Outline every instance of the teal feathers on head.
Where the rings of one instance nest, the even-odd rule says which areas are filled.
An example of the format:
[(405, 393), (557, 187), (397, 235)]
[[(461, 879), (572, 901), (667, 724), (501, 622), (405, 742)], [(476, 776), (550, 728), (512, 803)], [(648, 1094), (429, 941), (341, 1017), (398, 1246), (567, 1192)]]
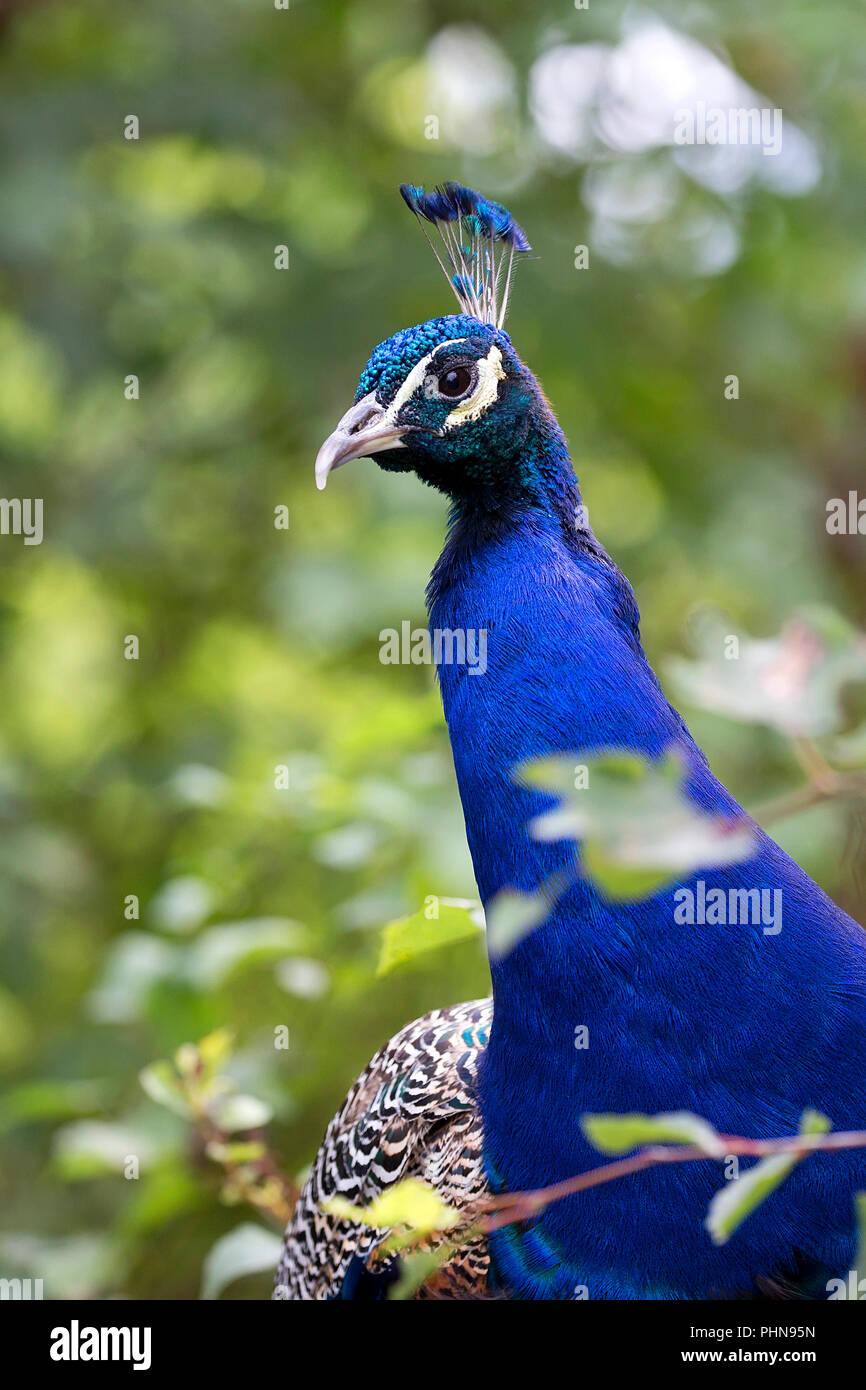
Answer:
[(444, 252), (444, 259), (429, 236), (430, 245), (464, 312), (489, 325), (501, 327), (505, 318), (515, 255), (531, 249), (525, 233), (505, 207), (460, 184), (448, 182), (427, 193), (420, 187), (403, 183), (400, 191), (407, 205), (417, 216), (423, 227), (425, 222), (433, 225), (439, 234)]
[(401, 185), (401, 194), (424, 228), (435, 227), (441, 241), (442, 255), (428, 235), (433, 251), (457, 298), (462, 313), (440, 316), (396, 333), (375, 348), (359, 380), (354, 403), (322, 445), (316, 459), (317, 486), (323, 489), (331, 472), (352, 459), (369, 456), (387, 471), (414, 471), (419, 478), (456, 499), (483, 492), (505, 496), (537, 494), (546, 466), (531, 450), (524, 458), (520, 453), (530, 436), (561, 437), (533, 375), (522, 365), (503, 326), (515, 256), (530, 249), (526, 235), (506, 208), (457, 183), (447, 183), (427, 193), (417, 186)]

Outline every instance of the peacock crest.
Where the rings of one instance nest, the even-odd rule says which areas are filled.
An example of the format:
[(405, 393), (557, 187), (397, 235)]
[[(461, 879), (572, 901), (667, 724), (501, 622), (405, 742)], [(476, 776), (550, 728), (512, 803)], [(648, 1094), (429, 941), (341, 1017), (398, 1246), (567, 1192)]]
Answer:
[[(422, 187), (400, 184), (400, 191), (408, 207), (416, 214), (439, 264), (450, 284), (463, 311), (486, 324), (501, 328), (506, 314), (515, 255), (531, 249), (526, 234), (505, 207), (460, 184), (449, 181), (426, 194)], [(443, 255), (428, 233), (425, 223), (431, 223), (439, 234)]]

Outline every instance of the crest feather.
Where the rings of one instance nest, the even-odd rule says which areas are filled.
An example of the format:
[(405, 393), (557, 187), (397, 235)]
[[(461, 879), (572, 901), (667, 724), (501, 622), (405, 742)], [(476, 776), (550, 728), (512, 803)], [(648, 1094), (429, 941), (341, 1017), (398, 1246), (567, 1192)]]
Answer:
[(531, 250), (526, 234), (505, 207), (460, 184), (448, 182), (427, 193), (420, 186), (401, 184), (400, 190), (405, 202), (422, 224), (430, 222), (440, 235), (445, 260), (428, 235), (428, 239), (440, 266), (448, 279), (463, 311), (485, 323), (501, 328), (505, 317), (515, 254)]

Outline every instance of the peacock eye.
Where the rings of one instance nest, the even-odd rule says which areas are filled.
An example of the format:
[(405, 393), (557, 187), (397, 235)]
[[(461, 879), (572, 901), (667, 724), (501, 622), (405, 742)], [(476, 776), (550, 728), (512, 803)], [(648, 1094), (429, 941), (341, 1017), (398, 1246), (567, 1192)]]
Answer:
[(459, 365), (442, 372), (439, 376), (437, 382), (437, 388), (440, 395), (449, 399), (456, 399), (465, 395), (473, 384), (473, 371), (469, 366)]

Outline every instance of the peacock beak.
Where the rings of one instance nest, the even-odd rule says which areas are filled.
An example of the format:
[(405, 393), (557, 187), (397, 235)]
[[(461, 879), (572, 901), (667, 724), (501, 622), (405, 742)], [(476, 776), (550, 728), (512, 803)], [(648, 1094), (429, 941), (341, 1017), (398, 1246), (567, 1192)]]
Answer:
[(330, 472), (353, 459), (403, 447), (403, 435), (408, 427), (396, 425), (388, 409), (383, 408), (376, 400), (375, 393), (371, 392), (347, 411), (335, 429), (324, 442), (318, 451), (315, 467), (316, 484), (319, 490), (324, 489)]

